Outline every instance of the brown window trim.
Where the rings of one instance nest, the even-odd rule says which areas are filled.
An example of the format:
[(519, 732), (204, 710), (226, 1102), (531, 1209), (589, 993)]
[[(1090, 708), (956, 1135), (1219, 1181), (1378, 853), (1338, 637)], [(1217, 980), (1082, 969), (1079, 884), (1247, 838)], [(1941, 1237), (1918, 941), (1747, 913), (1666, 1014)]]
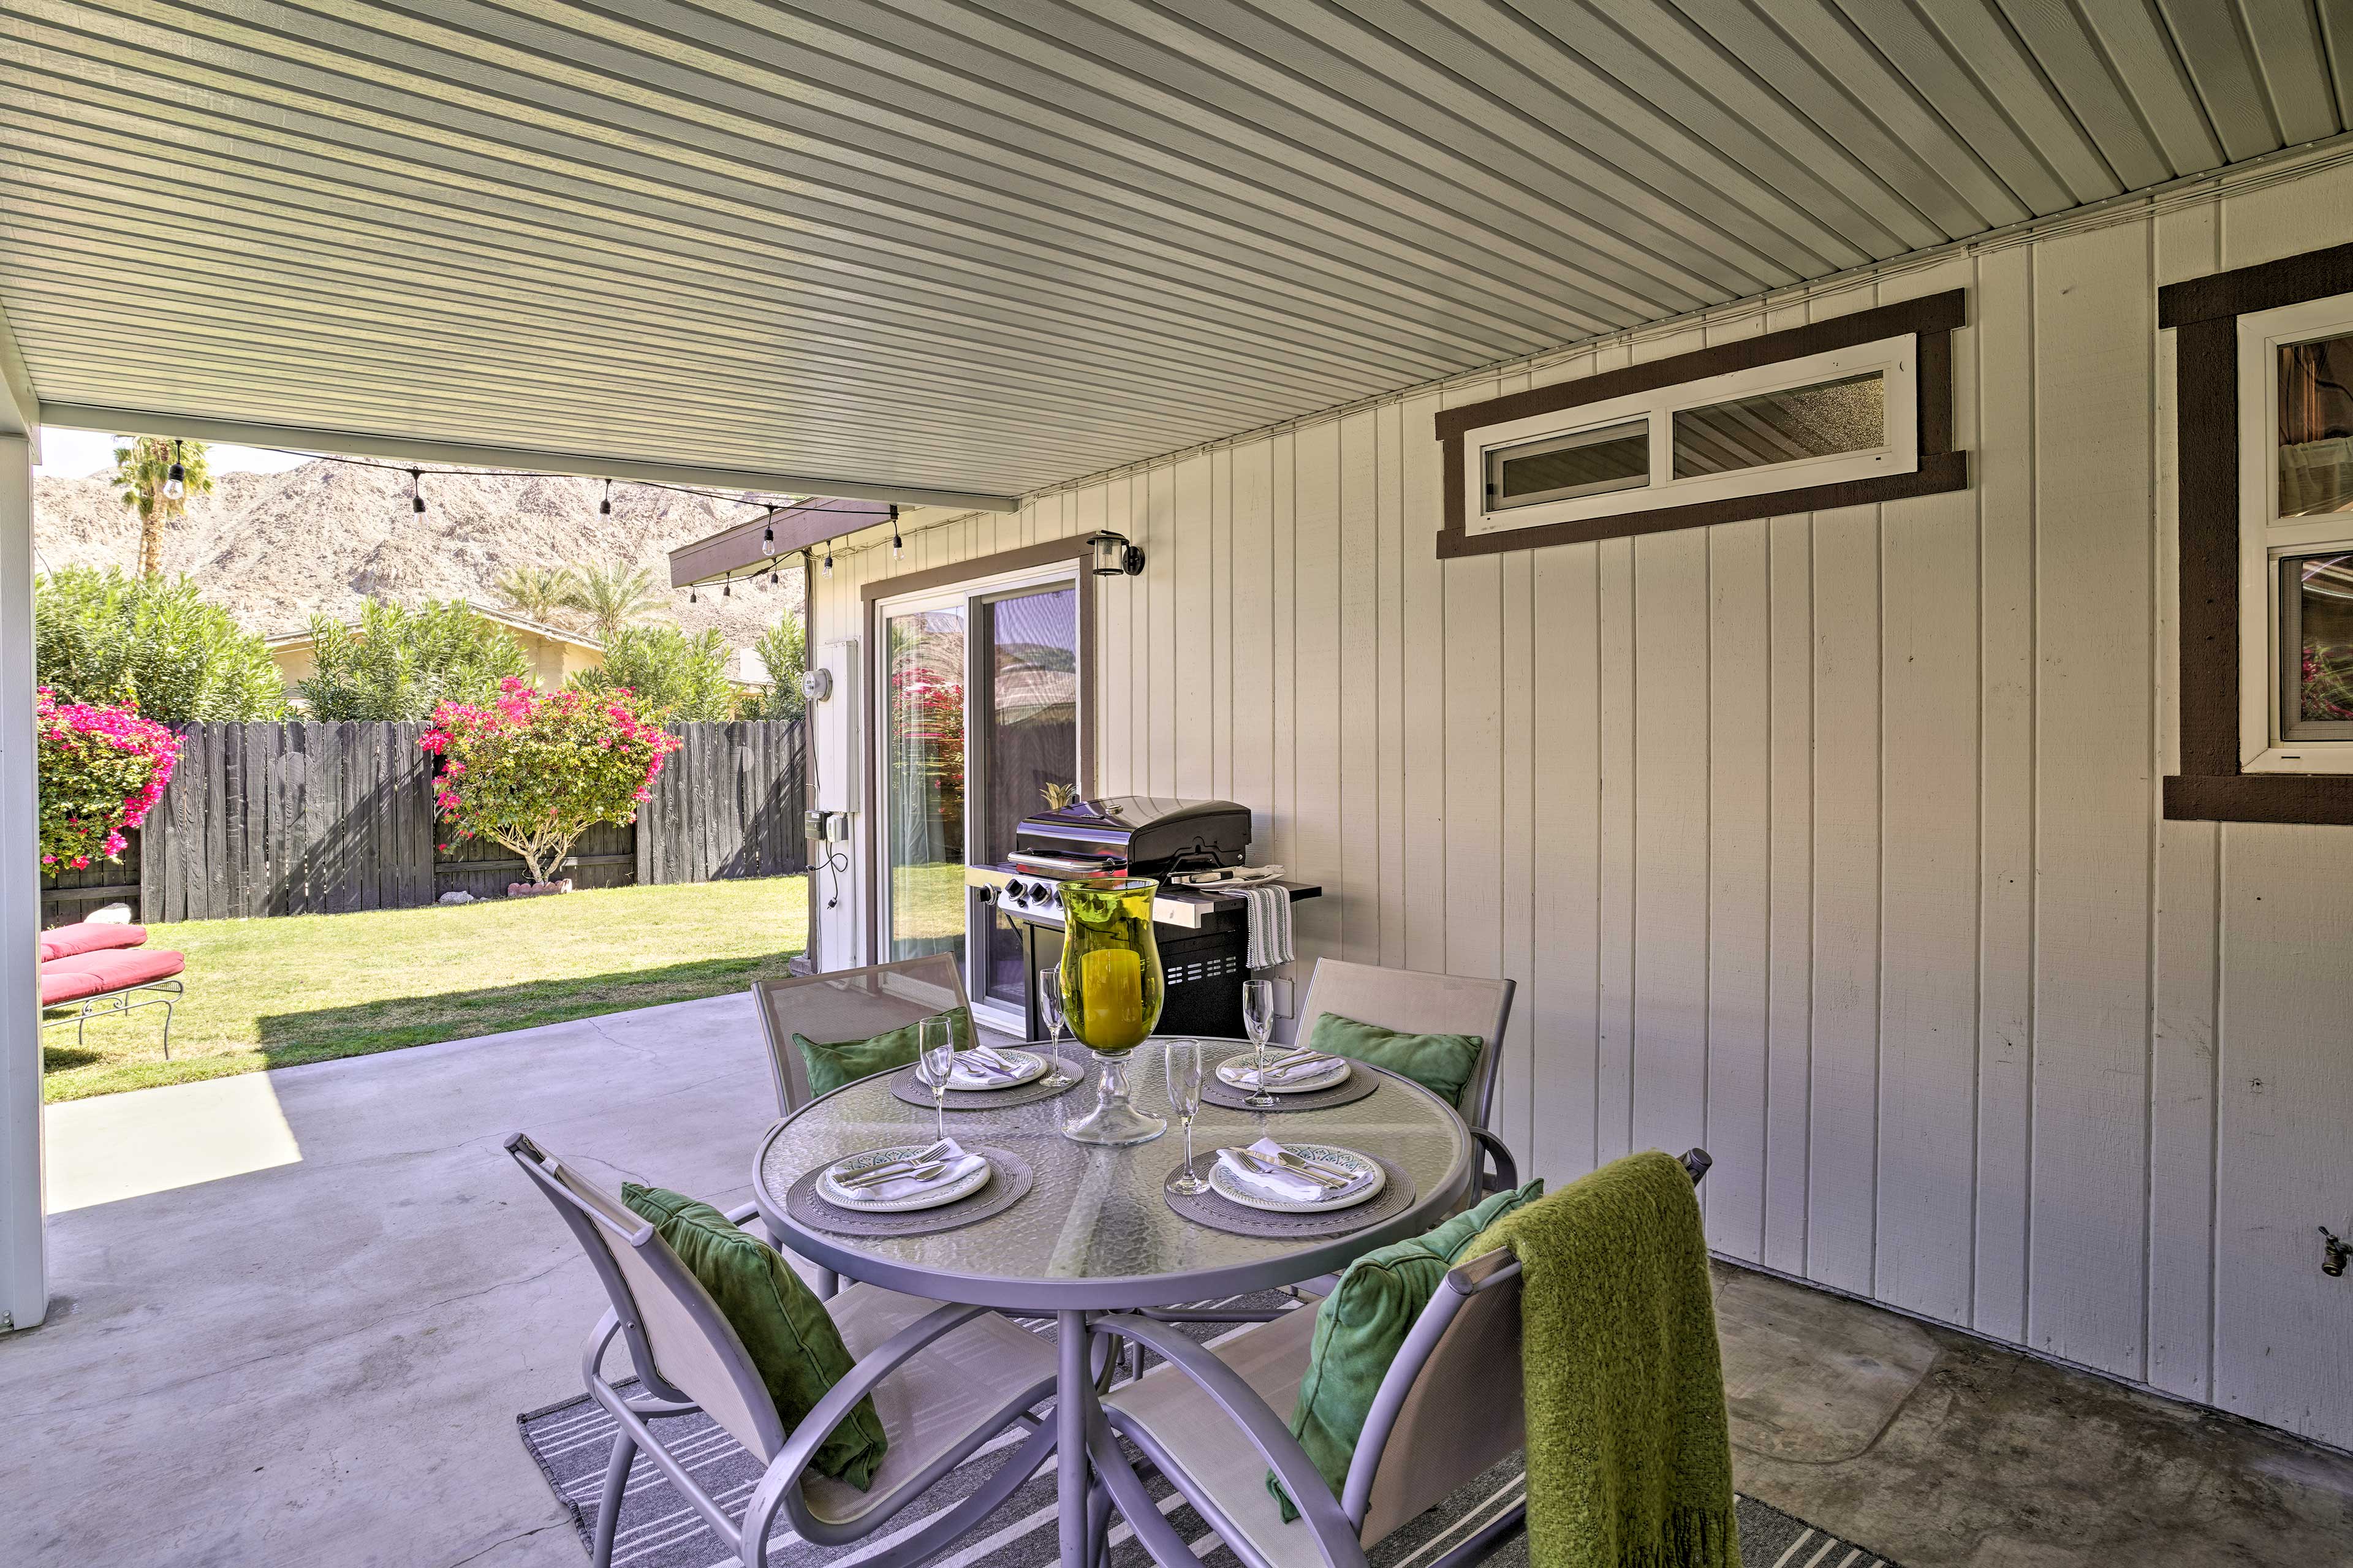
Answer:
[[(1090, 798), (1099, 793), (1095, 763), (1099, 711), (1096, 698), (1096, 593), (1089, 566), (1094, 552), (1086, 535), (1046, 542), (937, 567), (871, 581), (861, 584), (860, 621), (861, 658), (872, 660), (880, 645), (879, 601), (950, 587), (997, 575), (1076, 561), (1081, 568), (1077, 577), (1079, 633), (1078, 679), (1082, 742), (1077, 758), (1080, 795)], [(879, 818), (880, 778), (871, 755), (861, 760), (860, 800), (862, 826), (857, 842), (863, 858), (864, 921), (868, 962), (881, 963), (885, 944), (881, 927)], [(879, 698), (870, 687), (864, 700), (873, 705)], [(872, 708), (858, 726), (862, 734)]]
[[(1443, 447), (1444, 515), (1436, 545), (1440, 559), (1495, 553), (1877, 502), (1968, 488), (1968, 453), (1953, 450), (1950, 332), (1966, 322), (1966, 290), (1954, 289), (1438, 412), (1434, 427)], [(1464, 489), (1465, 437), (1474, 429), (1907, 333), (1918, 335), (1918, 466), (1914, 472), (1477, 535), (1466, 532)]]
[(2353, 245), (2345, 245), (2166, 286), (2158, 290), (2158, 325), (2176, 331), (2179, 574), (2179, 708), (2180, 773), (2164, 780), (2164, 811), (2168, 819), (2353, 826), (2353, 774), (2243, 773), (2240, 764), (2239, 551), (2240, 545), (2238, 317), (2247, 313), (2353, 291)]

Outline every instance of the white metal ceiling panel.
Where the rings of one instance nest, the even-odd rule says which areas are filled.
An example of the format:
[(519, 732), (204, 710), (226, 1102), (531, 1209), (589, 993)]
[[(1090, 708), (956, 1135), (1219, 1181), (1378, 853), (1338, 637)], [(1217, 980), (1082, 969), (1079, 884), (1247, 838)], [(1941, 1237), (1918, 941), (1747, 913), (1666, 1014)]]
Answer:
[(44, 402), (361, 436), (829, 479), (849, 494), (897, 487), (1008, 495), (1409, 384), (1824, 275), (2344, 132), (2347, 15), (2321, 0), (836, 0), (796, 6), (758, 0), (0, 0), (0, 306)]

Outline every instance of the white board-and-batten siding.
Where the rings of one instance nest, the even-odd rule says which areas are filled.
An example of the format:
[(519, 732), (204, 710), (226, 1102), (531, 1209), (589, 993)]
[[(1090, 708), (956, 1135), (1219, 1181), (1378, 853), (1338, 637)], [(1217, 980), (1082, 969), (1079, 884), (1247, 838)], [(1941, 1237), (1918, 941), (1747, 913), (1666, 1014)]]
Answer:
[[(1523, 369), (1198, 450), (908, 536), (906, 554), (847, 550), (818, 587), (813, 643), (857, 635), (861, 583), (1111, 525), (1146, 549), (1142, 576), (1099, 581), (1095, 744), (1103, 790), (1239, 799), (1254, 811), (1257, 853), (1325, 889), (1299, 910), (1300, 980), (1315, 954), (1517, 980), (1497, 1121), (1525, 1169), (1556, 1182), (1634, 1149), (1705, 1144), (1717, 1160), (1703, 1197), (1716, 1251), (2341, 1446), (2353, 1446), (2353, 1281), (2322, 1277), (2316, 1226), (2353, 1223), (2353, 829), (2163, 821), (2160, 780), (2175, 765), (2171, 341), (2155, 326), (2158, 285), (2353, 239), (2353, 172), (2337, 170), (2225, 198), (1947, 259), (1543, 363), (1539, 384), (1952, 287), (1968, 289), (1969, 323), (1954, 335), (1956, 435), (1973, 468), (1962, 493), (1440, 563), (1438, 409), (1530, 385)], [(820, 921), (827, 966), (866, 961), (863, 867)]]

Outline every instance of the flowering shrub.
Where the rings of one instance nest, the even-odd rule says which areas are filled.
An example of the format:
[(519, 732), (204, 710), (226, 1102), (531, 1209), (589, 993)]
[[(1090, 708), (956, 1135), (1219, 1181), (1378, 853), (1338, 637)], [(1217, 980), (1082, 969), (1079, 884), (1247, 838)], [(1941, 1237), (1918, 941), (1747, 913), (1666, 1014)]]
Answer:
[(548, 882), (577, 838), (595, 824), (633, 822), (638, 805), (648, 800), (665, 757), (681, 743), (650, 719), (629, 689), (593, 694), (575, 689), (545, 697), (522, 679), (503, 679), (499, 696), (487, 707), (451, 701), (440, 702), (419, 745), (441, 760), (436, 805), (456, 838), (486, 837), (522, 858), (533, 883)]
[(88, 868), (94, 857), (118, 861), (127, 844), (124, 830), (140, 826), (170, 781), (179, 752), (178, 741), (163, 725), (139, 716), (134, 706), (108, 706), (57, 702), (51, 689), (41, 687), (37, 695), (40, 810), (40, 855), (42, 866), (58, 869)]

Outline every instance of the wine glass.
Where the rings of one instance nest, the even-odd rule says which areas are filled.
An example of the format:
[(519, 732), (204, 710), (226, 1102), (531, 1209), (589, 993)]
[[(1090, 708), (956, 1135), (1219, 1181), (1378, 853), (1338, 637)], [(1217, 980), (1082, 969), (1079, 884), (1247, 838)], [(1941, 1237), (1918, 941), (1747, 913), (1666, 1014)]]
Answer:
[(956, 1062), (956, 1051), (949, 1020), (944, 1016), (923, 1019), (920, 1028), (921, 1058), (918, 1076), (932, 1090), (940, 1141), (946, 1140), (944, 1111), (944, 1099)]
[(1066, 1068), (1059, 1053), (1065, 1020), (1060, 986), (1060, 967), (1058, 963), (1040, 967), (1037, 976), (1039, 1014), (1050, 1031), (1050, 1071), (1040, 1086), (1053, 1090), (1067, 1088), (1078, 1080)]
[(1265, 1047), (1273, 1023), (1274, 1013), (1272, 983), (1264, 981), (1246, 981), (1241, 988), (1244, 1025), (1252, 1042), (1255, 1055), (1256, 1091), (1243, 1101), (1251, 1109), (1271, 1110), (1280, 1103), (1268, 1088), (1266, 1077)]
[(1203, 1068), (1202, 1045), (1198, 1039), (1175, 1038), (1168, 1040), (1166, 1050), (1166, 1068), (1169, 1101), (1184, 1130), (1184, 1164), (1179, 1174), (1169, 1184), (1170, 1190), (1187, 1195), (1208, 1191), (1210, 1184), (1195, 1172), (1193, 1165), (1192, 1129), (1202, 1101)]

